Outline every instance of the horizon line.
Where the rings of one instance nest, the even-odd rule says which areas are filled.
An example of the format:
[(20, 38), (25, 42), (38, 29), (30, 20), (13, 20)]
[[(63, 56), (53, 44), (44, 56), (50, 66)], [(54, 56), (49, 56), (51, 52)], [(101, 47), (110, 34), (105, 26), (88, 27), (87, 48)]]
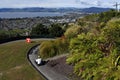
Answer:
[(92, 6), (94, 7), (90, 6), (92, 7), (0, 7), (0, 9), (8, 9), (6, 8), (14, 9), (18, 9), (31, 8), (59, 8), (57, 9), (62, 8), (80, 8), (78, 9), (83, 8), (109, 8), (114, 9), (111, 7), (96, 7)]

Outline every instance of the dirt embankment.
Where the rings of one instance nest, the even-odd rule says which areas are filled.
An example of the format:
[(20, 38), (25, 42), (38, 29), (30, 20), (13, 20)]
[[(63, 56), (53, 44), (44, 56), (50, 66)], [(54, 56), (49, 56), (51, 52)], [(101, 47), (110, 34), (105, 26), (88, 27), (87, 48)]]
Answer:
[(46, 65), (50, 67), (50, 68), (56, 72), (66, 76), (70, 78), (72, 80), (79, 80), (81, 79), (74, 74), (73, 73), (73, 66), (71, 65), (66, 64), (66, 57), (61, 57), (59, 58), (54, 60), (50, 60)]

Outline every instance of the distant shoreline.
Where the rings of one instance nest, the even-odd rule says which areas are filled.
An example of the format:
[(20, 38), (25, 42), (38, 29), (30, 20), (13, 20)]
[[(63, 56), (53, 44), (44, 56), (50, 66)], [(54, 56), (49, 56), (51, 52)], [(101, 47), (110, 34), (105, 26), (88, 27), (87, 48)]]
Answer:
[(49, 17), (62, 16), (66, 14), (67, 13), (54, 12), (0, 12), (0, 18), (4, 19), (17, 18), (28, 18), (41, 17)]

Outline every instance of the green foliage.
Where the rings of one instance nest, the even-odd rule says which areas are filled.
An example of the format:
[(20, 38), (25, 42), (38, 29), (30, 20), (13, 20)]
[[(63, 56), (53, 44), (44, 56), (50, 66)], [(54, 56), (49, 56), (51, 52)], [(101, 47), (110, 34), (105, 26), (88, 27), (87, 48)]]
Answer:
[(3, 40), (9, 38), (22, 36), (24, 32), (24, 30), (18, 29), (15, 29), (11, 30), (7, 30), (9, 31), (5, 30), (0, 30), (0, 40)]
[(104, 33), (105, 35), (105, 37), (107, 37), (109, 41), (114, 41), (112, 40), (116, 41), (120, 41), (119, 39), (120, 37), (120, 19), (114, 19), (110, 20), (107, 24), (107, 25), (104, 29), (103, 35)]
[(59, 24), (55, 23), (57, 24), (52, 24), (48, 27), (42, 24), (38, 24), (34, 27), (32, 28), (31, 35), (34, 36), (47, 37), (61, 37), (63, 35), (64, 31), (62, 27), (66, 28), (65, 27), (65, 25), (68, 25), (66, 24)]
[(61, 37), (63, 35), (64, 31), (61, 26), (60, 24), (52, 24), (49, 29), (49, 32), (50, 36), (57, 37)]
[(113, 17), (117, 17), (120, 16), (120, 13), (115, 11), (116, 10), (109, 10), (111, 11), (104, 12), (99, 14), (99, 16), (98, 21), (101, 22), (106, 22), (113, 18)]
[(98, 14), (92, 14), (87, 16), (86, 16), (83, 18), (84, 22), (87, 21), (96, 22), (98, 20), (99, 16)]
[(31, 35), (34, 36), (44, 36), (48, 35), (48, 29), (45, 25), (41, 24), (37, 24), (36, 26), (32, 28)]
[(0, 30), (0, 39), (4, 39), (5, 37), (9, 37), (8, 36), (5, 32), (4, 30)]
[(105, 27), (107, 22), (112, 19), (115, 18), (119, 18), (120, 16), (120, 12), (116, 12), (115, 10), (110, 10), (110, 11), (99, 13), (101, 14), (91, 14), (79, 19), (78, 19), (76, 23), (81, 26), (85, 28), (86, 30), (87, 28), (87, 32), (88, 31), (94, 28), (95, 27), (99, 27), (101, 29)]
[(70, 25), (70, 26), (66, 31), (64, 34), (66, 38), (70, 39), (75, 37), (79, 34), (83, 32), (83, 28), (80, 26), (73, 24), (74, 25)]
[(53, 57), (51, 56), (56, 55), (55, 46), (53, 43), (53, 41), (45, 41), (44, 43), (43, 41), (40, 47), (40, 55), (42, 58)]
[(40, 50), (40, 56), (43, 58), (53, 57), (54, 56), (65, 53), (68, 51), (68, 42), (64, 39), (57, 39), (53, 41), (46, 41), (41, 43)]
[[(74, 73), (75, 73), (83, 79), (88, 80), (119, 80), (120, 78), (119, 76), (120, 72), (120, 19), (111, 19), (113, 20), (108, 21), (106, 25), (104, 25), (106, 27), (102, 27), (99, 31), (100, 34), (96, 35), (97, 34), (93, 31), (90, 31), (85, 34), (85, 33), (80, 34), (70, 40), (70, 44), (69, 49), (70, 47), (71, 52), (70, 56), (67, 58), (66, 62), (69, 64), (73, 64), (74, 66)], [(95, 27), (94, 28), (97, 30)]]

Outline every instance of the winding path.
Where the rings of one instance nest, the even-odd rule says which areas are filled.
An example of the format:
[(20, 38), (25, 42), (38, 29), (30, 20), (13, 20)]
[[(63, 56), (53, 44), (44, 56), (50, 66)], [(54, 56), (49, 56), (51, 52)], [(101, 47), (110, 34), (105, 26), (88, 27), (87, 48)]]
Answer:
[[(39, 72), (41, 73), (39, 74), (42, 74), (45, 79), (48, 80), (71, 80), (69, 78), (54, 71), (50, 69), (51, 68), (46, 65), (38, 66), (37, 65), (35, 62), (35, 58), (36, 59), (38, 55), (38, 51), (40, 51), (38, 49), (39, 45), (35, 45), (37, 46), (32, 47), (29, 51), (27, 55), (28, 59), (34, 68)], [(60, 55), (62, 56), (57, 57), (59, 56), (53, 58), (54, 59), (64, 56), (66, 55)], [(51, 59), (52, 59), (52, 58), (51, 58)]]

